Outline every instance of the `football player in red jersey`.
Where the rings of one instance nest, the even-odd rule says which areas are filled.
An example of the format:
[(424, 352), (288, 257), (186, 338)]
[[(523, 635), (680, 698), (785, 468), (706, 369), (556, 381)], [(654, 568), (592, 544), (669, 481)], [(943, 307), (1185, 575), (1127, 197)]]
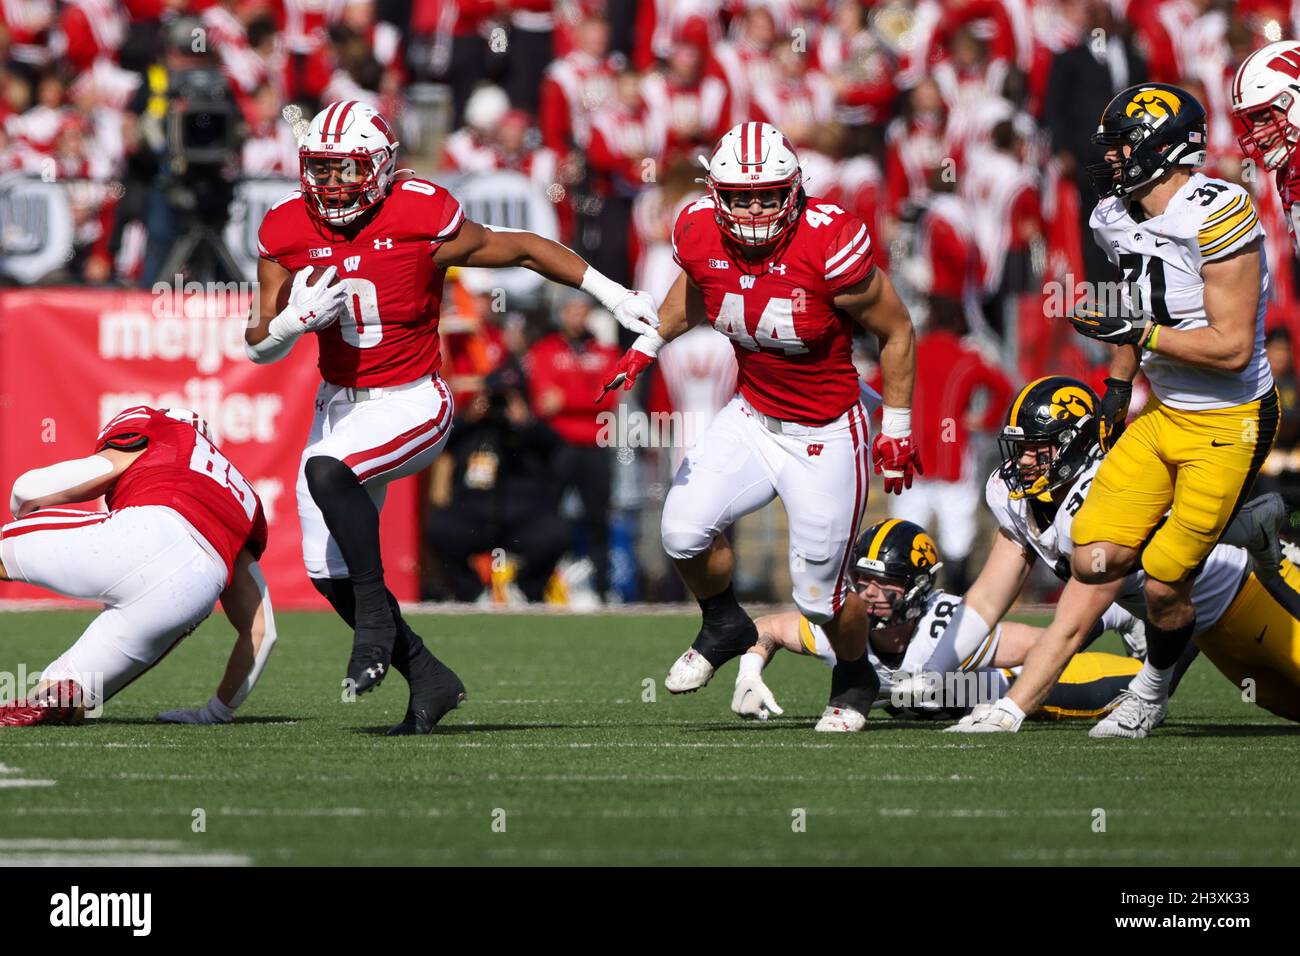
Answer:
[(1271, 43), (1254, 52), (1242, 62), (1235, 75), (1231, 90), (1232, 110), (1240, 129), (1239, 144), (1244, 154), (1267, 170), (1276, 172), (1276, 184), (1293, 242), (1300, 248), (1297, 226), (1300, 222), (1300, 164), (1295, 155), (1295, 148), (1300, 139), (1300, 42), (1287, 40)]
[(910, 408), (915, 359), (913, 326), (888, 277), (876, 267), (867, 227), (839, 206), (805, 194), (798, 159), (788, 139), (770, 124), (751, 122), (735, 126), (717, 143), (705, 182), (710, 193), (681, 212), (673, 233), (675, 257), (683, 271), (663, 303), (659, 331), (643, 334), (625, 355), (611, 387), (629, 387), (665, 343), (705, 319), (732, 340), (738, 364), (738, 395), (722, 410), (683, 461), (663, 507), (662, 543), (702, 607), (703, 625), (693, 645), (673, 665), (664, 684), (674, 694), (704, 687), (723, 662), (741, 654), (758, 639), (754, 624), (736, 600), (732, 587), (733, 553), (721, 532), (739, 518), (780, 497), (789, 516), (790, 564), (795, 604), (807, 619), (824, 627), (837, 655), (829, 704), (817, 728), (837, 731), (862, 729), (879, 683), (866, 655), (866, 608), (850, 586), (846, 568), (866, 504), (869, 465), (867, 415), (860, 401), (860, 381), (851, 360), (853, 330), (857, 325), (879, 337), (884, 384), (883, 428), (871, 448), (888, 493), (900, 493), (922, 469), (910, 436)]
[[(103, 428), (90, 456), (27, 471), (14, 483), (10, 506), (16, 520), (0, 528), (0, 579), (27, 582), (71, 597), (101, 602), (105, 607), (73, 646), (45, 669), (32, 697), (0, 706), (0, 727), (80, 719), (147, 671), (207, 617), (217, 599), (239, 635), (217, 692), (203, 708), (160, 713), (161, 722), (228, 723), (261, 674), (277, 635), (269, 595), (257, 562), (266, 545), (267, 529), (260, 501), (250, 484), (210, 441), (204, 421), (190, 410), (137, 407), (122, 411)], [(108, 511), (73, 510), (59, 506), (96, 499), (104, 495)]]
[[(315, 420), (302, 460), (297, 495), (306, 568), (313, 583), (355, 631), (346, 680), (359, 694), (379, 686), (391, 663), (411, 684), (411, 704), (395, 734), (426, 733), (464, 698), (464, 686), (407, 625), (384, 582), (379, 543), (379, 514), (388, 482), (426, 468), (445, 445), (452, 419), (452, 399), (439, 374), (438, 318), (445, 270), (451, 266), (528, 268), (552, 280), (590, 292), (625, 326), (638, 333), (652, 332), (658, 320), (651, 298), (607, 279), (565, 246), (528, 232), (496, 230), (467, 220), (457, 199), (433, 182), (400, 176), (396, 164), (398, 143), (384, 118), (362, 102), (331, 102), (312, 121), (300, 148), (301, 188), (269, 210), (260, 229), (259, 303), (245, 336), (249, 358), (262, 364), (282, 358), (305, 332), (316, 332), (322, 381), (315, 398)], [(315, 266), (326, 268), (316, 284), (308, 281)], [(286, 305), (278, 298), (285, 283), (291, 283)]]

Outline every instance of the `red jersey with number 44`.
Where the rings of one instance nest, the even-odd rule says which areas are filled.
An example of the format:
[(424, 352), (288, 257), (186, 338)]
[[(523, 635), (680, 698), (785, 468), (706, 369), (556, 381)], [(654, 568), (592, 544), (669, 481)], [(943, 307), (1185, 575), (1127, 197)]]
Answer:
[(96, 440), (95, 450), (145, 451), (123, 471), (104, 499), (110, 511), (136, 506), (164, 506), (178, 512), (215, 550), (227, 566), (229, 582), (239, 550), (246, 546), (258, 558), (266, 547), (268, 532), (261, 502), (250, 484), (210, 441), (185, 420), (169, 417), (165, 412), (140, 405), (121, 412), (105, 426)]
[(454, 237), (465, 219), (460, 203), (445, 189), (423, 179), (407, 179), (396, 184), (374, 213), (364, 218), (355, 233), (335, 231), (310, 216), (299, 191), (288, 195), (268, 211), (259, 230), (259, 253), (294, 273), (308, 266), (337, 267), (338, 278), (348, 285), (347, 310), (339, 321), (318, 333), (320, 374), (330, 384), (352, 387), (379, 387), (405, 384), (437, 371), (441, 363), (438, 323), (445, 271), (434, 263), (433, 254), (442, 243)]
[(853, 319), (834, 305), (834, 296), (870, 276), (875, 266), (872, 243), (865, 224), (839, 206), (810, 196), (790, 235), (769, 260), (751, 261), (740, 257), (715, 223), (713, 198), (704, 198), (683, 209), (674, 228), (673, 241), (675, 260), (703, 294), (707, 317), (715, 328), (732, 340), (738, 364), (738, 390), (756, 410), (783, 420), (818, 425), (838, 418), (859, 400), (858, 376), (851, 360)]

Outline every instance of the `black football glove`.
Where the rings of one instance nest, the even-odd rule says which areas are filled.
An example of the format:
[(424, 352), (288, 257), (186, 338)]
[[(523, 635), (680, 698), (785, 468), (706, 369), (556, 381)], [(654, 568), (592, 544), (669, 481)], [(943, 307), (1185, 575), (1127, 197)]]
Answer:
[(1100, 310), (1088, 305), (1081, 305), (1072, 312), (1070, 319), (1077, 332), (1092, 339), (1116, 346), (1129, 344), (1138, 345), (1145, 341), (1149, 328), (1149, 322), (1142, 318), (1128, 318), (1111, 316)]
[(1132, 383), (1116, 378), (1105, 378), (1106, 390), (1101, 399), (1099, 411), (1099, 418), (1103, 448), (1109, 449), (1116, 443), (1126, 428), (1126, 420), (1132, 394)]

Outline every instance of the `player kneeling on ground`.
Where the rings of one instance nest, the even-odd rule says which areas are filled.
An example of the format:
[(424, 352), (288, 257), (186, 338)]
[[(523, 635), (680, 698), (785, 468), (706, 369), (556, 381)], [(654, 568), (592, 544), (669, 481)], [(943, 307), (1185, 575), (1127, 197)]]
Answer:
[[(16, 520), (0, 529), (0, 579), (31, 583), (71, 597), (104, 603), (105, 607), (71, 648), (45, 669), (32, 697), (0, 706), (0, 727), (78, 721), (146, 672), (207, 617), (217, 599), (239, 635), (217, 692), (203, 708), (160, 713), (159, 721), (208, 724), (229, 722), (260, 676), (276, 638), (269, 594), (257, 562), (265, 547), (268, 532), (260, 501), (250, 484), (210, 441), (202, 418), (185, 409), (160, 410), (141, 406), (128, 409), (111, 420), (99, 435), (92, 455), (25, 472), (14, 484), (10, 507)], [(109, 511), (80, 511), (56, 506), (94, 500), (103, 495)]]
[[(1042, 631), (1025, 659), (1028, 664), (1040, 650), (1041, 638), (1067, 627), (1078, 633), (1080, 647), (1097, 636), (1097, 619), (1114, 602), (1145, 623), (1144, 572), (1139, 566), (1112, 583), (1080, 590), (1070, 585), (1075, 518), (1098, 491), (1094, 478), (1102, 467), (1105, 447), (1097, 420), (1105, 417), (1104, 403), (1081, 380), (1053, 375), (1024, 385), (1012, 403), (999, 440), (1004, 462), (988, 478), (985, 497), (998, 526), (985, 565), (923, 671), (940, 674), (981, 653), (1021, 591), (1034, 565), (1041, 559), (1067, 585), (1049, 628)], [(1258, 580), (1247, 549), (1221, 543), (1211, 550), (1193, 581), (1190, 596), (1196, 611), (1195, 645), (1180, 655), (1173, 677), (1180, 676), (1201, 648), (1229, 678), (1238, 681), (1234, 660), (1244, 656), (1261, 689), (1257, 702), (1287, 717), (1285, 699), (1289, 692), (1295, 714), (1300, 692), (1300, 625)], [(1039, 705), (1019, 680), (997, 704), (979, 707), (952, 730), (963, 732), (1014, 731)], [(1244, 505), (1235, 523), (1250, 530), (1250, 538), (1276, 538), (1277, 511), (1270, 495)], [(1122, 705), (1131, 695), (1127, 688), (1089, 735), (1097, 737), (1146, 736), (1150, 726), (1127, 719)], [(1299, 572), (1283, 561), (1282, 574), (1292, 595)], [(1273, 637), (1266, 645), (1254, 642), (1262, 626)], [(913, 688), (899, 689), (905, 697)]]
[[(897, 689), (925, 668), (964, 599), (934, 587), (942, 563), (931, 535), (912, 522), (892, 518), (867, 528), (855, 545), (851, 574), (854, 588), (869, 610), (867, 654), (881, 684), (874, 706), (900, 718), (954, 718), (979, 703), (989, 703), (1005, 693), (1040, 629), (1010, 622), (994, 628), (981, 652), (939, 677), (938, 685), (902, 700)], [(833, 667), (836, 657), (823, 629), (796, 611), (761, 617), (756, 623), (760, 639), (741, 659), (731, 708), (737, 714), (762, 720), (782, 712), (760, 673), (778, 649), (814, 656)], [(1095, 716), (1126, 685), (1139, 666), (1137, 661), (1111, 654), (1089, 653), (1077, 655), (1043, 709), (1046, 716)], [(824, 720), (817, 729), (839, 731), (862, 730), (867, 715), (844, 709), (835, 723)], [(1131, 622), (1122, 610), (1114, 607), (1098, 630)]]

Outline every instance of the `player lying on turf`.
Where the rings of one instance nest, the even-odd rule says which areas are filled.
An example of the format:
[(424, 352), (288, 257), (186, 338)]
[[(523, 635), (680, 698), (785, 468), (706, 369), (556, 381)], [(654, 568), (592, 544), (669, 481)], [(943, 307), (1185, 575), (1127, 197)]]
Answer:
[[(940, 678), (931, 694), (910, 694), (905, 702), (895, 695), (896, 683), (922, 671), (964, 599), (935, 588), (935, 581), (942, 564), (933, 539), (920, 525), (892, 518), (869, 527), (856, 542), (851, 573), (854, 589), (867, 606), (869, 616), (868, 655), (882, 685), (873, 706), (902, 717), (957, 717), (979, 703), (988, 703), (1000, 697), (1011, 685), (1027, 651), (1040, 629), (1011, 622), (996, 625), (984, 647)], [(740, 660), (731, 709), (737, 714), (762, 720), (782, 712), (760, 674), (778, 649), (814, 656), (833, 667), (836, 657), (823, 629), (796, 611), (765, 616), (756, 621), (760, 639)], [(1098, 716), (1141, 666), (1131, 658), (1101, 653), (1080, 653), (1074, 658), (1043, 708), (1044, 714), (1056, 717)], [(1137, 622), (1119, 607), (1111, 608), (1095, 630), (1097, 636), (1107, 629), (1132, 630)], [(839, 725), (846, 730), (863, 723), (856, 720)]]
[[(410, 692), (407, 714), (392, 734), (426, 734), (466, 697), (463, 684), (410, 627), (385, 583), (380, 544), (380, 513), (389, 483), (427, 469), (446, 444), (453, 417), (451, 393), (438, 373), (441, 361), (438, 327), (445, 271), (452, 266), (531, 269), (550, 280), (590, 292), (625, 326), (639, 334), (652, 332), (658, 321), (652, 300), (606, 277), (565, 246), (527, 231), (483, 226), (468, 219), (458, 200), (442, 187), (397, 168), (398, 146), (391, 126), (374, 108), (357, 101), (328, 103), (312, 120), (299, 150), (301, 190), (288, 195), (268, 211), (259, 230), (259, 302), (244, 338), (249, 359), (262, 364), (282, 359), (307, 332), (317, 341), (322, 382), (314, 395), (315, 417), (300, 463), (297, 498), (306, 574), (354, 633), (345, 681), (358, 695), (378, 687), (392, 666), (408, 681)], [(313, 284), (312, 269), (320, 267), (324, 272)]]
[[(16, 520), (0, 528), (0, 579), (31, 583), (70, 597), (103, 603), (104, 608), (73, 646), (47, 667), (30, 697), (0, 706), (0, 727), (74, 721), (93, 711), (157, 663), (208, 616), (218, 599), (238, 636), (217, 692), (202, 709), (169, 711), (157, 716), (162, 722), (228, 723), (260, 677), (277, 635), (268, 590), (257, 563), (266, 543), (267, 530), (261, 504), (251, 485), (209, 440), (206, 424), (193, 411), (142, 407), (125, 410), (103, 427), (90, 456), (24, 472), (14, 483), (10, 506)], [(58, 506), (94, 500), (104, 495), (108, 511), (80, 511)]]
[[(738, 364), (738, 394), (716, 417), (679, 467), (664, 503), (661, 524), (662, 545), (702, 608), (702, 625), (692, 645), (672, 664), (664, 686), (672, 693), (688, 693), (705, 686), (720, 665), (744, 653), (757, 639), (757, 630), (733, 591), (734, 556), (723, 532), (738, 519), (780, 498), (789, 518), (790, 570), (794, 602), (804, 615), (823, 626), (837, 653), (824, 721), (836, 722), (869, 709), (877, 694), (877, 678), (865, 652), (865, 609), (848, 584), (848, 563), (865, 508), (871, 458), (884, 475), (886, 492), (901, 492), (921, 469), (910, 435), (910, 410), (915, 361), (913, 326), (887, 275), (877, 265), (867, 226), (840, 206), (805, 194), (798, 157), (788, 139), (770, 124), (748, 121), (722, 136), (708, 163), (708, 195), (682, 210), (673, 230), (674, 255), (682, 271), (662, 306), (659, 332), (641, 336), (624, 357), (612, 386), (630, 386), (666, 342), (707, 321), (731, 340)], [(851, 360), (853, 335), (858, 327), (879, 339), (884, 399), (882, 429), (868, 450), (867, 414), (859, 398), (859, 378)]]
[[(1097, 422), (1099, 399), (1081, 380), (1053, 375), (1024, 386), (1012, 403), (999, 441), (1004, 461), (986, 483), (986, 500), (999, 526), (986, 563), (923, 670), (940, 674), (981, 651), (1017, 597), (1037, 560), (1042, 559), (1062, 580), (1070, 581), (1073, 519), (1095, 489), (1093, 479), (1104, 458)], [(1300, 624), (1259, 584), (1247, 549), (1221, 543), (1211, 550), (1194, 581), (1191, 594), (1196, 610), (1196, 644), (1235, 683), (1247, 675), (1257, 682), (1257, 703), (1286, 717), (1300, 713), (1296, 703), (1300, 680)], [(1066, 625), (1088, 635), (1098, 617), (1113, 601), (1145, 621), (1144, 573), (1139, 567), (1118, 581), (1085, 591), (1093, 597), (1084, 602), (1067, 586), (1054, 615), (1053, 627)], [(1023, 715), (1014, 686), (996, 704), (977, 707), (953, 731), (1017, 730)], [(1268, 552), (1268, 535), (1276, 548), (1277, 503), (1265, 498), (1248, 503), (1239, 516), (1240, 524), (1254, 529), (1259, 549)], [(1089, 731), (1095, 737), (1146, 736), (1143, 726), (1127, 720), (1117, 707)], [(1283, 575), (1293, 589), (1297, 571), (1284, 564)], [(904, 697), (919, 685), (901, 688)]]

